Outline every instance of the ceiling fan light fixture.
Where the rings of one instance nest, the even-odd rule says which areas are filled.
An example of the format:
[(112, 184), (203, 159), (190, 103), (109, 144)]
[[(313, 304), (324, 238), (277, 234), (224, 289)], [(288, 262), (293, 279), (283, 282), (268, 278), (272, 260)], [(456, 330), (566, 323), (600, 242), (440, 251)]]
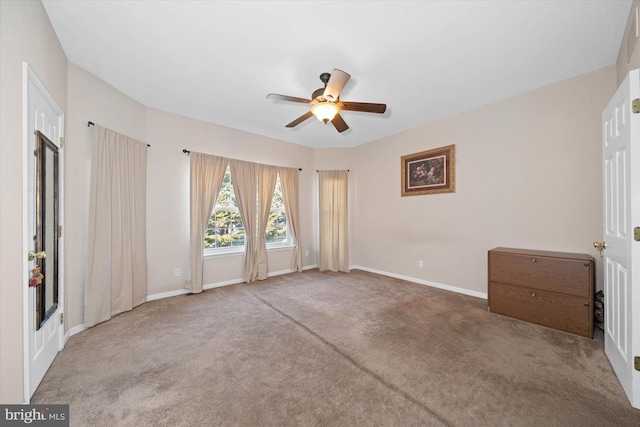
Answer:
[(339, 109), (336, 103), (328, 102), (321, 102), (312, 106), (310, 111), (321, 121), (326, 123), (332, 120), (338, 112)]
[(350, 74), (338, 69), (334, 69), (332, 74), (326, 73), (321, 74), (320, 79), (324, 84), (324, 88), (317, 89), (312, 94), (310, 99), (307, 99), (272, 93), (268, 94), (266, 98), (276, 100), (293, 102), (307, 104), (311, 104), (310, 109), (304, 114), (286, 125), (285, 128), (293, 128), (315, 115), (318, 119), (326, 124), (330, 121), (338, 133), (346, 132), (349, 128), (339, 112), (343, 111), (354, 111), (383, 114), (386, 110), (386, 104), (354, 102), (345, 102), (340, 100), (340, 92), (350, 78)]

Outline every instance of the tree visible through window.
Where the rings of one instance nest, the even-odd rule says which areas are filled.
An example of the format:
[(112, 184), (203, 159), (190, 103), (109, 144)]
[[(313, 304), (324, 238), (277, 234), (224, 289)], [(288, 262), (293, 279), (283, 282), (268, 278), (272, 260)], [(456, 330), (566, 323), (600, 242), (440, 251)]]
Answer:
[[(245, 231), (236, 201), (232, 180), (229, 167), (227, 167), (221, 188), (219, 193), (205, 233), (204, 244), (205, 249), (244, 247)], [(278, 176), (275, 188), (265, 235), (267, 246), (287, 242), (287, 224), (279, 178)]]
[(274, 243), (279, 243), (287, 241), (287, 224), (279, 175), (279, 173), (276, 182), (270, 212), (265, 233), (265, 238), (267, 245)]

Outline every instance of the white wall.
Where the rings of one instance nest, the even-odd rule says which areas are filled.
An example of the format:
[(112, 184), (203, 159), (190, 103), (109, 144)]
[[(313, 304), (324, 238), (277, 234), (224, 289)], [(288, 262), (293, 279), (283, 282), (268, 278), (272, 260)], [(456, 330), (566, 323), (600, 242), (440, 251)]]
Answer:
[[(313, 165), (314, 152), (311, 148), (265, 137), (148, 108), (148, 143), (152, 146), (149, 151), (147, 188), (148, 244), (148, 294), (151, 295), (183, 289), (185, 276), (175, 277), (174, 272), (177, 267), (186, 272), (189, 267), (189, 156), (182, 153), (183, 149), (226, 157), (279, 166), (302, 168), (300, 173), (301, 243), (304, 266), (315, 265), (315, 241), (313, 237), (313, 179), (315, 172)], [(204, 270), (204, 286), (242, 280), (243, 254), (205, 259)], [(269, 251), (268, 260), (270, 273), (290, 270), (291, 250)], [(310, 255), (305, 258), (304, 251), (309, 251)]]
[[(640, 65), (640, 45), (636, 45), (630, 58), (619, 56), (617, 67), (613, 66), (408, 131), (355, 149), (316, 150), (149, 109), (124, 95), (67, 61), (40, 2), (1, 0), (0, 5), (0, 271), (0, 403), (21, 403), (23, 394), (22, 259), (27, 250), (22, 243), (22, 61), (27, 60), (66, 113), (65, 222), (66, 330), (82, 324), (88, 214), (88, 193), (91, 147), (88, 120), (151, 144), (148, 170), (149, 294), (180, 290), (184, 277), (174, 278), (174, 267), (186, 269), (188, 258), (187, 230), (188, 160), (181, 148), (256, 162), (301, 168), (302, 250), (311, 252), (303, 261), (306, 266), (316, 264), (317, 169), (350, 169), (351, 264), (426, 281), (432, 281), (475, 292), (486, 292), (486, 250), (499, 245), (590, 253), (596, 256), (599, 284), (602, 276), (600, 260), (591, 243), (601, 238), (602, 200), (600, 153), (600, 114), (622, 75)], [(453, 143), (457, 149), (457, 193), (400, 198), (400, 156)], [(207, 260), (205, 267), (205, 283), (212, 284), (240, 279), (242, 256)], [(288, 269), (290, 251), (269, 254), (271, 272)], [(426, 261), (424, 269), (417, 269), (417, 258)]]
[(617, 86), (620, 85), (630, 70), (640, 68), (640, 34), (636, 34), (636, 28), (639, 28), (636, 22), (636, 17), (640, 21), (640, 0), (634, 0), (628, 18), (616, 63), (617, 79)]
[(146, 141), (147, 125), (146, 107), (118, 91), (69, 61), (68, 66), (68, 103), (65, 181), (66, 187), (65, 195), (66, 217), (64, 233), (65, 237), (65, 254), (66, 260), (65, 271), (67, 295), (65, 309), (67, 330), (81, 325), (84, 320), (84, 289), (88, 258), (88, 221), (92, 150), (92, 129), (86, 125), (89, 121), (141, 141)]
[[(92, 149), (90, 121), (149, 144), (147, 182), (148, 295), (152, 296), (184, 290), (184, 279), (189, 267), (189, 158), (181, 149), (274, 165), (303, 168), (300, 173), (302, 234), (301, 239), (303, 254), (308, 250), (310, 255), (302, 258), (305, 266), (315, 265), (315, 240), (313, 234), (313, 180), (315, 172), (313, 168), (314, 149), (148, 108), (118, 91), (74, 64), (69, 62), (69, 117), (68, 121), (66, 186), (67, 226), (65, 230), (66, 244), (67, 310), (67, 329), (82, 328), (84, 313), (84, 291), (87, 263), (89, 191)], [(204, 274), (205, 286), (242, 280), (243, 255), (236, 255), (206, 259)], [(290, 249), (268, 252), (269, 273), (289, 271), (292, 253)], [(176, 268), (181, 268), (182, 276), (176, 277), (174, 273)]]
[[(150, 143), (148, 162), (148, 295), (181, 291), (189, 265), (188, 219), (188, 156), (182, 153), (183, 148), (237, 159), (301, 168), (301, 199), (303, 230), (302, 250), (311, 254), (303, 259), (305, 266), (316, 264), (317, 218), (317, 169), (349, 169), (351, 265), (453, 287), (475, 294), (486, 294), (486, 252), (495, 245), (597, 254), (590, 244), (600, 238), (601, 210), (600, 113), (615, 88), (615, 70), (613, 66), (496, 103), (353, 149), (314, 149), (143, 107), (71, 64), (69, 68), (69, 107), (74, 117), (68, 132), (77, 132), (74, 153), (82, 154), (84, 170), (76, 180), (81, 187), (67, 194), (83, 195), (73, 223), (83, 225), (73, 240), (69, 237), (69, 256), (85, 254), (86, 236), (90, 143), (87, 119)], [(457, 193), (400, 198), (400, 156), (449, 144), (457, 144)], [(205, 260), (205, 284), (227, 283), (241, 280), (242, 254)], [(69, 314), (71, 327), (82, 324), (82, 292), (86, 260), (77, 259), (79, 266), (69, 276)], [(291, 251), (278, 251), (269, 253), (270, 272), (288, 271)], [(173, 274), (177, 267), (184, 273), (178, 278)], [(424, 268), (417, 268), (417, 260), (424, 260)], [(602, 282), (598, 258), (598, 283)]]
[(67, 67), (66, 58), (41, 3), (32, 1), (4, 1), (0, 2), (0, 216), (0, 403), (23, 403), (23, 288), (26, 284), (23, 268), (24, 257), (29, 249), (23, 245), (22, 226), (26, 214), (22, 209), (23, 162), (22, 155), (23, 143), (22, 62), (27, 61), (61, 108), (66, 111), (67, 103)]
[[(324, 148), (315, 150), (315, 170), (349, 170), (348, 183), (348, 225), (349, 247), (349, 263), (350, 267), (356, 266), (354, 263), (356, 246), (355, 242), (358, 242), (358, 229), (357, 224), (360, 219), (360, 214), (358, 211), (358, 196), (359, 190), (356, 185), (354, 168), (357, 164), (354, 159), (354, 153), (360, 152), (352, 148)], [(316, 173), (314, 185), (316, 204), (319, 200), (318, 177)], [(314, 230), (317, 241), (319, 238), (319, 225), (317, 224)], [(316, 213), (314, 220), (316, 224), (319, 220)], [(364, 212), (363, 215), (371, 215), (371, 213)]]
[[(352, 158), (351, 178), (355, 181), (358, 197), (355, 203), (357, 220), (352, 264), (458, 288), (480, 294), (487, 293), (487, 251), (498, 246), (591, 254), (596, 258), (597, 284), (602, 287), (602, 266), (599, 254), (593, 247), (593, 242), (602, 238), (602, 221), (601, 113), (615, 90), (615, 66), (605, 68), (410, 130), (357, 148)], [(452, 144), (456, 145), (456, 193), (400, 197), (400, 160), (401, 156)], [(424, 260), (424, 268), (418, 268), (418, 260)]]

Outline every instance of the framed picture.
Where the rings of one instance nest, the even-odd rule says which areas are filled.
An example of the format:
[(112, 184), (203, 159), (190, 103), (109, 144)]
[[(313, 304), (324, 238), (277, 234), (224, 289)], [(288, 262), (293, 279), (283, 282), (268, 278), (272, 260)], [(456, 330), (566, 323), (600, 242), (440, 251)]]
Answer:
[(455, 145), (446, 146), (401, 157), (401, 195), (406, 196), (445, 193), (451, 193), (455, 192)]

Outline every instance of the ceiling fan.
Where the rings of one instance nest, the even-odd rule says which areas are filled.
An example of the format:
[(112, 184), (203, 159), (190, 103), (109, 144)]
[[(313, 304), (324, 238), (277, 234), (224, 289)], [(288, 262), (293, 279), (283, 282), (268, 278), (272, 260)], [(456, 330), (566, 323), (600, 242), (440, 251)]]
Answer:
[(386, 104), (353, 102), (341, 101), (339, 97), (341, 91), (351, 76), (347, 73), (338, 69), (334, 69), (332, 74), (324, 73), (320, 74), (320, 80), (324, 83), (324, 87), (316, 90), (312, 94), (310, 99), (301, 98), (271, 93), (266, 97), (270, 99), (309, 104), (312, 104), (310, 110), (306, 113), (285, 126), (285, 127), (292, 128), (298, 125), (314, 115), (324, 123), (331, 122), (339, 133), (346, 131), (349, 127), (340, 115), (341, 110), (383, 114), (386, 110)]

